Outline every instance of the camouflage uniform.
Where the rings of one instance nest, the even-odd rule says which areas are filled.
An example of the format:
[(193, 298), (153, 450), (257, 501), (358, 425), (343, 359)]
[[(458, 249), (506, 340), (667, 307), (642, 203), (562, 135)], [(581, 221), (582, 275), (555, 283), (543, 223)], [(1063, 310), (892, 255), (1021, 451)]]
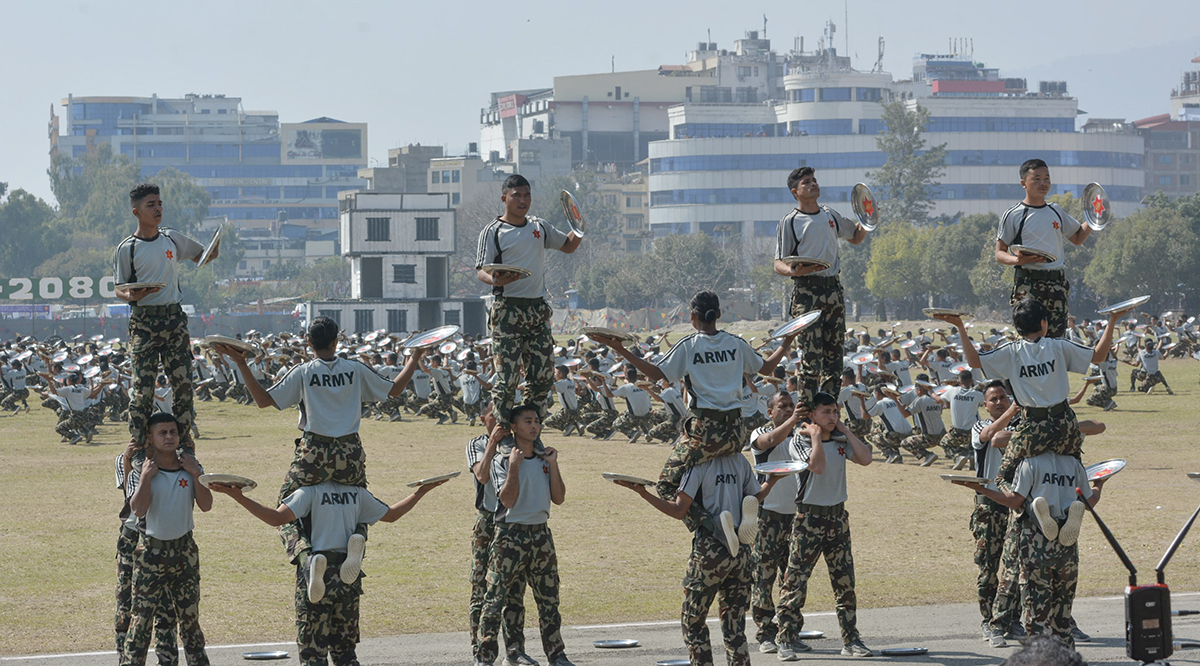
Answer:
[(750, 554), (746, 548), (740, 548), (736, 556), (731, 557), (727, 546), (708, 532), (701, 530), (694, 534), (691, 554), (683, 580), (684, 598), (681, 612), (684, 639), (692, 664), (709, 665), (714, 664), (709, 631), (706, 624), (708, 613), (715, 598), (718, 604), (727, 662), (731, 666), (751, 666), (745, 633), (745, 616), (750, 603), (751, 574), (752, 566)]
[(881, 454), (886, 457), (899, 456), (900, 452), (899, 448), (904, 439), (903, 435), (897, 432), (888, 430), (881, 419), (873, 425), (870, 437), (871, 441), (879, 450)]
[(929, 454), (928, 449), (939, 445), (943, 437), (943, 434), (913, 434), (903, 439), (900, 443), (901, 447), (920, 458), (926, 458)]
[[(115, 642), (118, 655), (122, 655), (130, 625), (133, 606), (133, 595), (134, 557), (139, 538), (139, 532), (123, 525), (120, 531), (117, 544), (117, 574), (115, 626)], [(160, 606), (154, 620), (155, 653), (160, 666), (173, 666), (178, 663), (175, 609), (171, 603)]]
[(1057, 414), (1032, 419), (1028, 414), (1028, 408), (1022, 410), (1021, 420), (1016, 426), (999, 468), (998, 479), (1011, 483), (1021, 459), (1035, 456), (1050, 451), (1079, 458), (1082, 451), (1083, 436), (1080, 432), (1074, 411), (1068, 405)]
[(979, 570), (977, 581), (977, 594), (980, 611), (983, 621), (990, 624), (993, 617), (993, 606), (997, 598), (998, 586), (998, 577), (1008, 524), (1009, 509), (982, 495), (977, 494), (975, 498), (975, 506), (970, 519), (970, 530), (976, 542), (974, 561)]
[(1071, 634), (1071, 610), (1075, 595), (1078, 576), (1078, 545), (1063, 546), (1056, 540), (1047, 540), (1031, 516), (1020, 521), (1020, 579), (1025, 592), (1023, 603), (1026, 631), (1030, 637), (1043, 634), (1057, 636), (1069, 649), (1074, 649), (1074, 641)]
[[(1030, 297), (1044, 305), (1047, 311), (1048, 337), (1065, 337), (1067, 329), (1069, 284), (1062, 271), (1030, 271), (1017, 266), (1014, 277), (1014, 285), (1010, 299), (1010, 306), (1014, 307), (1025, 298)], [(1045, 277), (1040, 277), (1044, 274), (1050, 274)]]
[(1138, 376), (1142, 383), (1137, 387), (1139, 391), (1145, 393), (1155, 386), (1159, 384), (1169, 387), (1164, 377), (1160, 371), (1150, 374), (1143, 370), (1137, 370)]
[(1106, 387), (1100, 384), (1092, 395), (1087, 398), (1086, 404), (1097, 407), (1106, 407), (1108, 403), (1117, 393), (1116, 387)]
[(188, 442), (194, 418), (193, 358), (191, 353), (187, 317), (179, 304), (159, 306), (140, 306), (133, 304), (129, 327), (129, 346), (131, 357), (132, 388), (130, 398), (129, 432), (140, 442), (147, 437), (146, 422), (152, 414), (155, 382), (160, 370), (166, 375), (174, 395), (172, 410), (178, 421), (180, 439)]
[(179, 631), (189, 666), (207, 666), (209, 661), (205, 651), (205, 639), (199, 623), (200, 577), (198, 549), (190, 533), (176, 539), (164, 542), (144, 535), (134, 554), (135, 563), (133, 577), (133, 614), (121, 659), (121, 666), (140, 666), (145, 663), (153, 623), (164, 607), (173, 607), (179, 623)]
[(778, 628), (774, 620), (776, 610), (772, 590), (778, 574), (786, 570), (789, 555), (790, 539), (796, 514), (787, 515), (760, 508), (758, 516), (759, 528), (753, 551), (754, 572), (751, 611), (753, 620), (758, 627), (755, 640), (760, 643), (767, 640), (775, 641)]
[(319, 602), (309, 602), (307, 590), (307, 567), (297, 565), (295, 599), (297, 634), (300, 661), (303, 666), (326, 666), (329, 656), (335, 666), (357, 666), (356, 647), (359, 640), (359, 605), (362, 592), (362, 572), (352, 585), (342, 582), (339, 572), (340, 564), (345, 560), (345, 553), (335, 552), (325, 552), (328, 565), (324, 575), (325, 593)]
[(478, 659), (487, 662), (495, 661), (498, 651), (497, 638), (504, 606), (528, 582), (538, 608), (540, 629), (544, 654), (550, 662), (566, 651), (561, 634), (561, 616), (559, 610), (559, 579), (556, 553), (551, 532), (547, 524), (527, 525), (501, 523), (496, 525), (487, 575), (487, 587), (480, 619)]
[(952, 461), (959, 457), (965, 457), (969, 459), (973, 459), (973, 452), (971, 446), (971, 433), (970, 429), (960, 429), (951, 427), (947, 429), (942, 445), (948, 459)]
[(628, 437), (632, 437), (632, 435), (640, 430), (647, 434), (657, 423), (653, 410), (642, 416), (635, 416), (632, 411), (626, 411), (618, 416), (612, 425), (613, 429), (621, 432)]
[(794, 317), (815, 309), (822, 310), (822, 315), (815, 324), (799, 334), (795, 339), (795, 347), (801, 352), (800, 385), (798, 407), (809, 407), (816, 392), (823, 391), (836, 396), (840, 385), (843, 362), (842, 347), (846, 334), (844, 296), (841, 284), (837, 277), (805, 276), (793, 279), (793, 289), (790, 313)]
[(59, 413), (60, 419), (55, 428), (55, 432), (65, 437), (70, 435), (74, 432), (84, 433), (88, 426), (89, 417), (86, 411), (76, 411), (64, 408)]
[(18, 401), (28, 408), (27, 399), (30, 391), (26, 388), (11, 390), (0, 403), (0, 409), (7, 411), (12, 410), (16, 407)]
[[(301, 438), (295, 440), (295, 455), (279, 492), (279, 503), (301, 487), (332, 481), (346, 485), (366, 487), (365, 454), (358, 433), (353, 433), (336, 438), (327, 437), (306, 431)], [(299, 554), (312, 550), (308, 537), (300, 527), (300, 521), (294, 521), (279, 527), (280, 536), (289, 557), (294, 562)], [(359, 526), (360, 533), (365, 534), (366, 525)]]
[(847, 414), (846, 420), (847, 428), (857, 437), (865, 443), (871, 432), (872, 428), (872, 422), (870, 418), (859, 419), (855, 418), (851, 415)]
[(613, 430), (613, 425), (620, 414), (614, 409), (611, 410), (602, 410), (597, 417), (587, 423), (585, 430), (589, 433), (600, 436), (606, 435)]
[(558, 410), (545, 421), (545, 426), (549, 428), (565, 431), (569, 426), (573, 424), (582, 429), (586, 423), (579, 410), (572, 410), (564, 406), (564, 407)]
[(399, 410), (403, 405), (405, 401), (403, 394), (402, 395), (389, 397), (382, 401), (375, 403), (375, 409), (377, 413), (390, 418), (392, 416), (398, 414)]
[(658, 439), (664, 442), (670, 442), (678, 437), (683, 419), (669, 410), (668, 410), (660, 416), (661, 421), (657, 425), (652, 428), (648, 436), (649, 439)]
[(841, 631), (842, 643), (847, 644), (860, 638), (856, 625), (856, 603), (855, 578), (848, 515), (841, 503), (832, 507), (801, 505), (794, 523), (788, 565), (782, 579), (777, 612), (780, 642), (794, 643), (804, 623), (802, 611), (806, 601), (808, 583), (818, 558), (824, 555), (835, 599), (835, 609)]
[[(683, 426), (683, 436), (675, 446), (661, 470), (656, 490), (660, 497), (669, 502), (674, 501), (684, 472), (688, 469), (723, 455), (740, 452), (744, 446), (745, 434), (740, 409), (721, 411), (709, 409), (692, 410), (693, 415), (685, 420)], [(696, 501), (683, 520), (690, 532), (702, 527), (712, 530), (712, 520)]]
[(994, 603), (990, 611), (990, 625), (993, 630), (1004, 634), (1019, 618), (1022, 604), (1023, 590), (1020, 579), (1020, 561), (1019, 556), (1020, 540), (1019, 515), (1014, 511), (1009, 510), (1007, 528), (1004, 535), (999, 568), (997, 572), (997, 584)]
[(492, 349), (496, 378), (491, 391), (500, 427), (508, 427), (509, 414), (514, 406), (514, 396), (520, 380), (519, 368), (523, 366), (527, 383), (526, 402), (536, 406), (542, 419), (547, 417), (547, 404), (554, 380), (552, 356), (554, 341), (549, 324), (553, 309), (542, 298), (528, 299), (505, 297), (499, 294), (494, 300), (489, 317), (489, 322), (492, 335)]
[[(487, 585), (486, 580), (492, 543), (495, 531), (494, 513), (480, 509), (473, 532), (472, 566), (470, 574), (471, 588), (469, 618), (472, 655), (478, 657), (480, 645), (479, 634), (479, 626)], [(524, 654), (525, 637), (523, 629), (525, 620), (524, 595), (525, 582), (519, 586), (512, 589), (513, 594), (506, 600), (503, 612), (501, 625), (507, 654)]]

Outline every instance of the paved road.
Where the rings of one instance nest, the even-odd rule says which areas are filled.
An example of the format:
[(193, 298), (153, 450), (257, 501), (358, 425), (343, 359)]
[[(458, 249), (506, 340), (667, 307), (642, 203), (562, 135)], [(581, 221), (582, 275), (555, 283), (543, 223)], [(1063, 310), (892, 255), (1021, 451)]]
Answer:
[[(978, 608), (965, 604), (860, 610), (859, 624), (865, 643), (873, 649), (915, 646), (928, 647), (929, 654), (919, 657), (877, 657), (873, 660), (957, 666), (981, 666), (997, 664), (1019, 647), (995, 649), (980, 640)], [(570, 658), (578, 666), (654, 665), (657, 660), (686, 657), (678, 621), (566, 627), (563, 632)], [(418, 634), (368, 639), (359, 646), (358, 655), (363, 666), (454, 666), (470, 664), (467, 635), (463, 632), (432, 634)], [(1093, 642), (1077, 646), (1087, 662), (1129, 662), (1124, 653), (1124, 612), (1121, 597), (1078, 599), (1075, 606), (1075, 618), (1082, 629), (1094, 636)], [(845, 664), (850, 658), (840, 657), (837, 623), (832, 611), (810, 613), (805, 628), (824, 631), (832, 638), (812, 641), (813, 651), (802, 656), (802, 662), (812, 664)], [(111, 666), (115, 661), (115, 652), (0, 657), (0, 663), (45, 666)], [(264, 663), (297, 664), (295, 643), (270, 643), (256, 646), (213, 646), (208, 651), (213, 666), (245, 665), (240, 653), (250, 650), (288, 650), (291, 658)], [(1177, 639), (1200, 640), (1200, 616), (1175, 617), (1174, 628)], [(642, 647), (625, 650), (602, 650), (591, 647), (594, 640), (634, 637)], [(1174, 594), (1173, 609), (1200, 609), (1200, 592)], [(1200, 650), (1180, 650), (1170, 661), (1200, 664)], [(530, 654), (544, 664), (536, 629), (530, 629), (527, 644)], [(752, 661), (755, 666), (780, 663), (774, 655), (757, 654), (752, 643)], [(720, 628), (710, 619), (714, 642), (720, 651)], [(724, 664), (723, 655), (718, 651), (716, 664)], [(748, 622), (751, 638), (754, 625)], [(533, 614), (528, 620), (536, 624)]]

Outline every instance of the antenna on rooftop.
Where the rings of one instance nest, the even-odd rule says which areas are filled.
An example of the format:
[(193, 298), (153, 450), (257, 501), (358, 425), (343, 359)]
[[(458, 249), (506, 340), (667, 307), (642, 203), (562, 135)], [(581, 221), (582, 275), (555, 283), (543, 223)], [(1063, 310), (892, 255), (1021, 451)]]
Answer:
[(763, 31), (762, 36), (764, 40), (767, 38), (767, 17), (765, 13), (763, 16)]

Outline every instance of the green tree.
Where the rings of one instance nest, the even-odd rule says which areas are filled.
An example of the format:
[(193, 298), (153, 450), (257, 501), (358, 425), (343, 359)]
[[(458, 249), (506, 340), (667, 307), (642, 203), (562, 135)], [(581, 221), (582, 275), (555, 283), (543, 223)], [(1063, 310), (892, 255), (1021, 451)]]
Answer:
[(921, 255), (921, 276), (924, 283), (928, 286), (937, 305), (975, 306), (979, 301), (969, 277), (979, 259), (981, 249), (993, 247), (998, 217), (992, 213), (965, 216), (956, 222), (941, 224), (930, 229), (930, 233), (924, 234), (923, 239), (926, 244)]
[(877, 148), (888, 156), (885, 165), (867, 176), (879, 201), (880, 215), (883, 222), (904, 222), (920, 226), (928, 222), (934, 199), (940, 188), (939, 180), (944, 173), (945, 144), (928, 148), (922, 135), (930, 117), (928, 110), (917, 104), (911, 111), (905, 101), (898, 100), (883, 104), (882, 119), (888, 129), (876, 138)]
[(894, 223), (887, 226), (872, 242), (870, 260), (866, 275), (866, 283), (874, 297), (899, 301), (909, 300), (928, 291), (929, 287), (922, 277), (921, 269), (923, 249), (932, 230), (920, 230), (907, 223)]
[(976, 298), (976, 303), (1005, 315), (1005, 321), (1010, 316), (1008, 304), (1013, 285), (1013, 268), (999, 263), (995, 260), (994, 235), (991, 242), (981, 247), (974, 265), (970, 270), (969, 281)]
[[(42, 262), (69, 246), (70, 241), (55, 230), (53, 209), (46, 202), (22, 189), (15, 189), (0, 205), (0, 274), (11, 277), (30, 277)], [(7, 183), (0, 183), (0, 198), (7, 190)]]
[[(642, 260), (648, 267), (647, 275), (667, 293), (686, 304), (697, 291), (710, 290), (720, 293), (734, 285), (739, 271), (740, 259), (736, 249), (720, 246), (706, 233), (692, 233), (666, 236), (655, 240), (649, 257)], [(732, 243), (736, 247), (740, 243)]]
[(1182, 292), (1200, 269), (1200, 234), (1175, 206), (1154, 206), (1140, 211), (1106, 228), (1097, 241), (1093, 257), (1084, 274), (1084, 282), (1102, 296), (1109, 299), (1123, 298), (1144, 293), (1152, 294), (1160, 299), (1167, 299)]

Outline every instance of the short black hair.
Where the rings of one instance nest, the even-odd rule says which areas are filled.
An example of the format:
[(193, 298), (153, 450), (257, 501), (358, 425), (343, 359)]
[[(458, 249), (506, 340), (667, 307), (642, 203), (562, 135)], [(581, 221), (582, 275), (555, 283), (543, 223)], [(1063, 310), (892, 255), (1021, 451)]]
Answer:
[(508, 176), (502, 183), (502, 193), (521, 187), (531, 187), (530, 182), (524, 177), (519, 174), (513, 174)]
[(136, 206), (143, 200), (149, 196), (154, 195), (160, 195), (160, 188), (155, 183), (139, 183), (131, 189), (129, 193), (131, 205)]
[(318, 316), (309, 325), (307, 329), (307, 335), (314, 349), (319, 350), (331, 348), (336, 342), (339, 332), (339, 327), (331, 318), (324, 316)]
[(1039, 332), (1043, 321), (1049, 321), (1049, 312), (1041, 302), (1029, 297), (1018, 302), (1013, 308), (1013, 319), (1014, 325), (1019, 335), (1023, 336)]
[(778, 391), (772, 395), (768, 402), (769, 407), (775, 407), (781, 399), (785, 398), (790, 401), (794, 401), (791, 395), (788, 391)]
[(174, 414), (167, 412), (159, 412), (152, 415), (147, 422), (147, 431), (151, 431), (154, 425), (161, 423), (174, 423), (178, 429), (179, 423)]
[(812, 407), (815, 408), (827, 405), (836, 405), (837, 401), (836, 397), (829, 393), (822, 391), (818, 391), (813, 397), (811, 403)]
[(1040, 168), (1049, 168), (1046, 162), (1037, 158), (1033, 158), (1022, 163), (1019, 170), (1021, 180), (1024, 180), (1028, 172)]
[(788, 190), (794, 190), (798, 184), (800, 180), (807, 176), (815, 174), (815, 168), (808, 166), (803, 166), (797, 168), (790, 172), (787, 180)]
[(540, 413), (536, 405), (528, 403), (515, 406), (510, 412), (509, 417), (509, 422), (510, 424), (516, 421), (521, 414), (531, 411), (539, 415), (539, 422), (540, 420)]
[(689, 304), (690, 312), (694, 314), (704, 323), (713, 323), (719, 318), (720, 312), (720, 300), (718, 295), (714, 291), (706, 290), (697, 293), (693, 296)]
[(851, 379), (855, 378), (855, 373), (854, 369), (850, 368), (844, 368), (841, 374), (843, 377)]
[(962, 381), (969, 380), (973, 382), (974, 380), (974, 375), (970, 369), (966, 369), (959, 373), (959, 380)]
[(1009, 393), (1003, 380), (995, 379), (987, 382), (982, 389), (985, 396), (987, 392), (994, 388), (998, 388), (1004, 391), (1006, 395)]

